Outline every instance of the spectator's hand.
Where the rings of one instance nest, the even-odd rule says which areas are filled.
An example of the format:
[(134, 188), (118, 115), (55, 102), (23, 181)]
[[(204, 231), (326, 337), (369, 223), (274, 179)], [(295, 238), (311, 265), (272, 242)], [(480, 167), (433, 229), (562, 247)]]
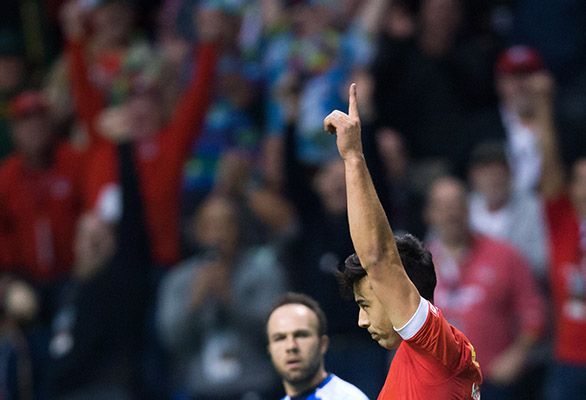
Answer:
[(250, 159), (244, 155), (236, 151), (229, 151), (224, 153), (219, 163), (217, 183), (214, 188), (214, 191), (223, 195), (234, 196), (238, 196), (244, 192), (244, 188), (248, 180), (251, 164)]
[(537, 72), (531, 75), (529, 79), (529, 83), (530, 91), (538, 98), (551, 100), (553, 97), (555, 86), (554, 80), (551, 74), (547, 72), (543, 71), (544, 72)]
[(231, 296), (230, 283), (229, 268), (226, 264), (219, 261), (211, 261), (206, 265), (199, 268), (196, 274), (196, 278), (192, 287), (190, 303), (190, 308), (197, 311), (206, 301), (209, 297), (214, 297), (225, 303), (229, 302)]
[(231, 298), (230, 281), (230, 266), (224, 262), (219, 261), (212, 261), (208, 264), (201, 267), (197, 270), (196, 278), (193, 282), (191, 293), (191, 308), (196, 310), (211, 298), (217, 299), (224, 304), (229, 303)]
[(110, 140), (116, 143), (124, 142), (130, 140), (130, 122), (125, 107), (121, 106), (109, 108), (103, 111), (99, 118), (98, 123), (99, 130), (101, 134)]
[(356, 85), (351, 83), (349, 91), (349, 109), (348, 114), (338, 110), (335, 110), (324, 119), (324, 129), (331, 133), (336, 134), (337, 138), (336, 140), (339, 153), (344, 160), (347, 160), (354, 157), (363, 157), (363, 153), (361, 139), (361, 131), (356, 92)]
[(189, 43), (184, 39), (178, 36), (167, 36), (161, 42), (161, 53), (164, 60), (168, 63), (173, 66), (180, 66), (186, 58), (190, 51), (191, 47)]
[(61, 28), (63, 33), (67, 40), (72, 41), (78, 41), (84, 38), (85, 32), (84, 21), (85, 23), (86, 12), (78, 0), (70, 0), (62, 6), (60, 12)]
[(258, 219), (274, 233), (280, 233), (285, 232), (293, 227), (295, 219), (295, 212), (293, 206), (282, 196), (276, 191), (265, 188), (257, 188), (259, 189), (248, 190), (247, 195), (248, 205)]
[(508, 385), (514, 382), (518, 379), (522, 372), (526, 362), (528, 354), (528, 350), (523, 347), (513, 345), (502, 353), (494, 360), (488, 373), (488, 377), (493, 383), (503, 385)]
[(5, 296), (5, 313), (19, 323), (26, 323), (35, 319), (38, 313), (39, 308), (37, 296), (31, 287), (22, 281), (17, 280), (11, 282), (8, 287)]
[(196, 8), (194, 16), (194, 22), (198, 35), (198, 39), (202, 42), (217, 42), (222, 39), (225, 28), (225, 19), (223, 13), (217, 10), (202, 8)]
[(403, 6), (392, 1), (388, 15), (389, 15), (386, 26), (386, 30), (388, 35), (397, 40), (405, 40), (411, 38), (415, 34), (417, 27), (416, 21), (413, 15)]

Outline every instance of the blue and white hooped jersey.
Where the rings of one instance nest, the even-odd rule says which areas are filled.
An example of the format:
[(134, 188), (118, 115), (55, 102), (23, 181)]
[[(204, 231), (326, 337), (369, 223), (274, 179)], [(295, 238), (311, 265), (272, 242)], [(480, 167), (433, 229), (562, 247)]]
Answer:
[(286, 396), (281, 400), (368, 400), (368, 397), (359, 389), (355, 386), (345, 381), (333, 374), (329, 374), (318, 386), (311, 391), (295, 397)]

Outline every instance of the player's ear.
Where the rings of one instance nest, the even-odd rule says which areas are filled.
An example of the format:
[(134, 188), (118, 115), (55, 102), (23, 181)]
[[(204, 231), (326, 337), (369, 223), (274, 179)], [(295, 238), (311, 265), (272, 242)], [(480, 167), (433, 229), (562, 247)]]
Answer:
[(329, 347), (329, 337), (326, 335), (322, 335), (320, 339), (320, 346), (321, 354), (324, 355), (325, 355)]

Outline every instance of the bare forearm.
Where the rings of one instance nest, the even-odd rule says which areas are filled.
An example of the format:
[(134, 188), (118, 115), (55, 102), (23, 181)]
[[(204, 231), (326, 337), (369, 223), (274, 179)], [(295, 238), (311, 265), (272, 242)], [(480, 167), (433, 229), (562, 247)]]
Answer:
[(564, 173), (559, 151), (557, 140), (557, 135), (554, 118), (554, 91), (555, 83), (552, 76), (548, 73), (536, 73), (530, 80), (530, 87), (537, 102), (536, 106), (535, 127), (539, 142), (542, 155), (541, 192), (544, 197), (550, 199), (558, 197), (563, 189), (564, 183)]
[(355, 156), (349, 159), (344, 160), (346, 176), (348, 208), (348, 214), (351, 236), (356, 251), (364, 267), (369, 274), (377, 274), (376, 267), (380, 260), (396, 251), (393, 234), (375, 190), (363, 156)]
[(408, 277), (400, 259), (391, 228), (377, 195), (363, 155), (360, 124), (356, 95), (356, 85), (352, 84), (349, 91), (349, 110), (348, 114), (335, 110), (324, 119), (324, 129), (337, 135), (337, 146), (345, 165), (346, 185), (350, 231), (353, 244), (362, 266), (368, 274), (368, 280), (375, 294), (381, 302), (395, 327), (401, 327), (413, 316), (419, 304), (419, 293)]
[(556, 198), (563, 189), (564, 183), (564, 173), (561, 158), (560, 160), (559, 150), (556, 138), (556, 132), (554, 123), (551, 115), (547, 115), (540, 118), (538, 130), (539, 138), (542, 154), (542, 162), (541, 189), (542, 193), (545, 198)]

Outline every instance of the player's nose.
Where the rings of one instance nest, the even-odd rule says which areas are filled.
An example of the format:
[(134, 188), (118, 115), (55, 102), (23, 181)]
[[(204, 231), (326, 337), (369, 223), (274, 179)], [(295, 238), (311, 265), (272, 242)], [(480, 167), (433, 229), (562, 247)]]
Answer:
[(286, 350), (289, 352), (294, 352), (298, 350), (298, 346), (296, 338), (292, 336), (289, 336), (286, 340)]
[(358, 317), (358, 326), (365, 329), (369, 327), (370, 325), (366, 312), (360, 308), (359, 310)]

